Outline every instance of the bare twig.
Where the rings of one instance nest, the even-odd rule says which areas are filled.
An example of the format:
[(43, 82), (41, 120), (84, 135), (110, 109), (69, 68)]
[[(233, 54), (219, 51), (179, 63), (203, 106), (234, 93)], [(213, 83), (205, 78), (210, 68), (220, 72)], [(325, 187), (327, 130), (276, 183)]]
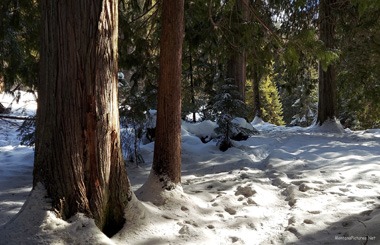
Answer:
[(127, 24), (130, 24), (140, 19), (146, 15), (161, 2), (159, 1), (156, 2), (156, 3), (149, 8), (146, 12), (139, 16), (134, 19)]
[(31, 117), (23, 117), (17, 116), (1, 115), (0, 113), (0, 119), (5, 119), (20, 120), (35, 120), (35, 118)]

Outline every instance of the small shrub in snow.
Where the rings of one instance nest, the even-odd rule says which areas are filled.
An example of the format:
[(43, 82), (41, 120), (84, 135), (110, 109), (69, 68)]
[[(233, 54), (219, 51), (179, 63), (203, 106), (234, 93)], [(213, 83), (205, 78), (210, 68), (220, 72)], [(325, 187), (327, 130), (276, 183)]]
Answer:
[(218, 141), (217, 145), (221, 151), (225, 151), (232, 146), (231, 139), (239, 134), (239, 138), (244, 139), (253, 134), (255, 130), (242, 127), (239, 122), (234, 121), (234, 118), (239, 117), (244, 117), (247, 110), (245, 104), (242, 100), (239, 93), (236, 85), (232, 84), (229, 79), (226, 84), (222, 84), (214, 99), (213, 110), (216, 118), (216, 122), (219, 126), (214, 130), (217, 135)]
[(125, 101), (123, 106), (120, 108), (121, 122), (121, 141), (123, 153), (125, 158), (130, 162), (137, 164), (144, 162), (142, 155), (140, 153), (140, 146), (145, 128), (144, 127), (145, 121), (144, 98), (138, 95), (129, 96), (128, 100)]

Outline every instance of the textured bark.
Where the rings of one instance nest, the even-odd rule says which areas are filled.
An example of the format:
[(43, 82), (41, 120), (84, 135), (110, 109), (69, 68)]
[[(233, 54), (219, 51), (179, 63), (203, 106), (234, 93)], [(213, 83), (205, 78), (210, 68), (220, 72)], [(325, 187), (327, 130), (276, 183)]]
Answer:
[(228, 71), (227, 78), (231, 79), (233, 80), (235, 85), (236, 85), (242, 100), (245, 101), (245, 94), (246, 72), (246, 52), (244, 51), (235, 51), (235, 53), (231, 56), (229, 61), (228, 62)]
[[(326, 71), (322, 69), (321, 63), (319, 66), (319, 91), (318, 112), (317, 124), (321, 125), (327, 120), (331, 119), (335, 119), (336, 115), (336, 94), (337, 88), (335, 76), (335, 70), (333, 64), (329, 65)], [(319, 9), (320, 27), (320, 40), (324, 42), (326, 48), (332, 50), (334, 47), (335, 21), (335, 17), (333, 11), (333, 7), (337, 0), (321, 0)]]
[(160, 43), (160, 58), (159, 62), (160, 66), (158, 86), (158, 109), (157, 114), (156, 137), (154, 153), (154, 159), (152, 168), (154, 172), (164, 184), (164, 188), (169, 189), (174, 188), (173, 184), (180, 183), (181, 179), (181, 97), (182, 47), (184, 31), (184, 0), (163, 0), (162, 5), (162, 27)]
[[(245, 96), (246, 74), (246, 53), (245, 49), (239, 49), (239, 50), (235, 47), (230, 58), (228, 62), (227, 73), (227, 78), (232, 79), (237, 87), (243, 101), (245, 101)], [(236, 8), (237, 12), (239, 19), (238, 17), (237, 23), (240, 24), (249, 21), (249, 0), (236, 0)]]
[(41, 181), (47, 189), (57, 213), (66, 219), (78, 212), (82, 212), (94, 218), (97, 225), (108, 235), (113, 235), (124, 223), (124, 210), (132, 195), (120, 148), (118, 103), (117, 98), (117, 25), (118, 1), (104, 0), (68, 0), (64, 1), (52, 0), (41, 0), (43, 27), (40, 68), (40, 77), (38, 87), (39, 96), (38, 100), (34, 176), (34, 185)]

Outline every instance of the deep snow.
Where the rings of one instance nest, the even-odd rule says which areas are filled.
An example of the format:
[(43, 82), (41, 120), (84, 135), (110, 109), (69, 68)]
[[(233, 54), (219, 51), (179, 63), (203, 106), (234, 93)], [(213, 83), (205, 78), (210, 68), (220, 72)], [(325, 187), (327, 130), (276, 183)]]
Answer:
[[(32, 186), (33, 148), (19, 145), (16, 129), (20, 122), (0, 120), (0, 244), (281, 244), (380, 244), (380, 130), (375, 129), (354, 132), (342, 129), (339, 125), (333, 122), (322, 127), (301, 128), (297, 127), (279, 127), (254, 119), (253, 126), (261, 132), (245, 141), (234, 142), (235, 146), (225, 152), (220, 152), (213, 141), (203, 144), (198, 137), (211, 135), (214, 124), (209, 121), (198, 124), (184, 123), (182, 129), (182, 184), (173, 191), (158, 192), (154, 177), (148, 178), (153, 155), (153, 143), (141, 147), (146, 164), (138, 166), (128, 165), (128, 173), (136, 195), (126, 213), (127, 223), (121, 231), (110, 239), (99, 232), (93, 221), (79, 214), (66, 221), (57, 218), (51, 210), (43, 188), (39, 186), (28, 196)], [(19, 103), (13, 103), (11, 112), (20, 115), (33, 113), (36, 106), (32, 95), (24, 95)], [(12, 97), (0, 94), (0, 101), (6, 105)], [(17, 214), (28, 197), (22, 212)]]

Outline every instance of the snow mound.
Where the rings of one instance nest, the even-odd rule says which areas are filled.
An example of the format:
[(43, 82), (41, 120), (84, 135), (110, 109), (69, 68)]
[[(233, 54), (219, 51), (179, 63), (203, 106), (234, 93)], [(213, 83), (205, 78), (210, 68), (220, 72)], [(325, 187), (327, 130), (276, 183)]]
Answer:
[(114, 244), (111, 240), (98, 229), (93, 219), (88, 218), (82, 214), (77, 214), (67, 221), (57, 218), (55, 214), (51, 209), (51, 202), (49, 199), (45, 198), (47, 194), (45, 189), (42, 184), (38, 184), (31, 193), (21, 210), (12, 220), (5, 225), (0, 227), (1, 244), (73, 244)]
[(264, 120), (260, 117), (256, 116), (255, 117), (252, 121), (251, 124), (254, 125), (261, 125), (265, 124)]
[(162, 184), (156, 176), (151, 174), (145, 184), (139, 189), (136, 192), (137, 197), (145, 202), (132, 202), (132, 205), (126, 209), (126, 213), (127, 221), (125, 227), (112, 238), (115, 242), (123, 244), (192, 244), (213, 244), (212, 235), (210, 229), (206, 227), (199, 227), (202, 225), (197, 223), (198, 220), (205, 217), (207, 205), (202, 206), (202, 202), (195, 197), (184, 193), (181, 185), (178, 185), (173, 189), (169, 191), (161, 188)]
[(308, 131), (314, 133), (325, 133), (340, 134), (344, 134), (345, 132), (344, 128), (343, 127), (338, 120), (334, 119), (333, 120), (329, 120), (325, 121), (322, 125), (315, 124), (310, 127), (309, 127)]
[(197, 123), (191, 123), (183, 121), (182, 124), (183, 129), (192, 134), (200, 138), (215, 138), (216, 136), (214, 130), (217, 126), (218, 125), (214, 122), (209, 120), (207, 120)]
[(246, 121), (246, 119), (239, 117), (237, 117), (233, 119), (232, 122), (233, 123), (238, 125), (238, 127), (243, 128), (250, 130), (255, 131), (254, 127), (251, 124)]
[(159, 178), (156, 174), (154, 174), (152, 170), (150, 174), (144, 185), (136, 191), (136, 194), (139, 199), (146, 202), (150, 202), (155, 205), (160, 206), (166, 204), (170, 200), (175, 197), (174, 194), (180, 195), (183, 191), (181, 185), (173, 183), (167, 177), (163, 177)]
[(368, 129), (364, 131), (364, 134), (370, 134), (374, 137), (380, 137), (380, 129)]

